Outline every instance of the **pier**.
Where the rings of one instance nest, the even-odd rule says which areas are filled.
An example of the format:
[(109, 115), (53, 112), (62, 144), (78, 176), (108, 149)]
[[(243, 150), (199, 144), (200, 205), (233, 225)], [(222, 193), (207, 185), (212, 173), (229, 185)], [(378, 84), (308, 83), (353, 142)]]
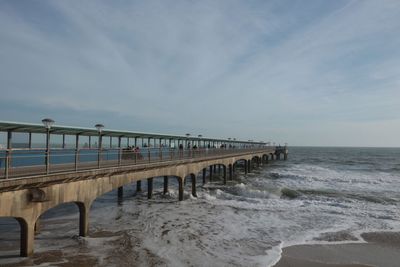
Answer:
[(32, 124), (9, 122), (0, 122), (0, 132), (6, 137), (6, 146), (0, 149), (0, 217), (12, 217), (18, 221), (21, 229), (20, 256), (31, 256), (34, 250), (35, 225), (38, 225), (39, 217), (48, 210), (64, 203), (75, 203), (79, 209), (79, 236), (87, 236), (89, 227), (89, 213), (91, 205), (96, 198), (117, 188), (118, 197), (123, 198), (123, 186), (136, 186), (136, 191), (141, 191), (142, 182), (147, 182), (147, 197), (151, 200), (153, 192), (153, 179), (162, 178), (164, 182), (163, 193), (168, 193), (170, 179), (176, 179), (178, 183), (179, 201), (184, 200), (184, 185), (186, 181), (191, 181), (191, 194), (196, 197), (196, 187), (213, 179), (213, 174), (218, 167), (222, 169), (222, 184), (232, 179), (240, 164), (246, 174), (254, 168), (271, 160), (283, 158), (287, 160), (288, 150), (286, 144), (284, 147), (271, 145), (265, 142), (243, 141), (232, 138), (223, 139), (217, 138), (208, 138), (203, 136), (157, 134), (125, 131), (107, 130), (100, 123), (91, 128), (55, 126), (53, 120), (45, 119), (42, 124)]

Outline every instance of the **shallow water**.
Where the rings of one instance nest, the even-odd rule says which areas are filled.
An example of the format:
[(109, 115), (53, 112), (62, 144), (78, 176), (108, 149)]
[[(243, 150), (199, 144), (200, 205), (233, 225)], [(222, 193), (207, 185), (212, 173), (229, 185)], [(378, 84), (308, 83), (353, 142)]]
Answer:
[[(160, 266), (271, 266), (279, 259), (282, 247), (296, 244), (362, 240), (359, 235), (363, 232), (382, 230), (400, 230), (400, 149), (344, 148), (301, 148), (291, 147), (288, 161), (273, 161), (245, 176), (238, 167), (234, 181), (225, 186), (219, 180), (201, 187), (199, 178), (198, 199), (190, 196), (190, 181), (186, 186), (185, 202), (177, 202), (177, 184), (171, 179), (169, 195), (162, 195), (162, 178), (156, 179), (154, 187), (156, 191), (152, 200), (147, 200), (146, 193), (135, 195), (134, 185), (125, 186), (123, 204), (117, 205), (116, 192), (111, 192), (96, 200), (92, 207), (90, 217), (90, 238), (78, 238), (78, 209), (72, 203), (51, 210), (43, 216), (41, 233), (35, 239), (35, 252), (44, 254), (50, 251), (62, 251), (61, 255), (54, 257), (47, 256), (34, 263), (46, 266), (64, 262), (74, 263), (77, 254), (89, 260), (86, 264), (106, 266)], [(19, 227), (11, 220), (0, 219), (0, 244), (7, 255), (17, 254)]]

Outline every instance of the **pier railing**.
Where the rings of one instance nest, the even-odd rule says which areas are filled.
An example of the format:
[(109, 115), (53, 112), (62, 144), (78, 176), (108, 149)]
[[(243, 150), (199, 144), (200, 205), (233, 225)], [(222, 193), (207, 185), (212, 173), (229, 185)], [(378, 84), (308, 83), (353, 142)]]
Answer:
[(123, 148), (93, 149), (89, 148), (69, 149), (59, 149), (55, 148), (48, 151), (45, 149), (10, 149), (0, 150), (0, 179), (5, 179), (65, 172), (88, 170), (92, 169), (134, 165), (168, 161), (174, 161), (187, 159), (213, 157), (222, 155), (237, 154), (248, 152), (264, 151), (267, 149), (275, 150), (275, 147), (267, 146), (262, 147), (233, 148), (209, 148), (183, 149), (164, 147), (154, 148)]

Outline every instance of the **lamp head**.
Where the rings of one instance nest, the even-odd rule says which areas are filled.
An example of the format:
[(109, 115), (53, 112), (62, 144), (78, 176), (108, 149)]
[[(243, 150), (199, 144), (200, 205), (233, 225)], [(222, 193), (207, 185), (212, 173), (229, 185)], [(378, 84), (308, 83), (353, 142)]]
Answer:
[(96, 124), (95, 127), (99, 133), (101, 133), (104, 127), (104, 125), (102, 124)]
[(44, 125), (46, 129), (50, 129), (52, 126), (53, 124), (54, 126), (55, 121), (49, 118), (46, 118), (42, 120), (42, 122)]

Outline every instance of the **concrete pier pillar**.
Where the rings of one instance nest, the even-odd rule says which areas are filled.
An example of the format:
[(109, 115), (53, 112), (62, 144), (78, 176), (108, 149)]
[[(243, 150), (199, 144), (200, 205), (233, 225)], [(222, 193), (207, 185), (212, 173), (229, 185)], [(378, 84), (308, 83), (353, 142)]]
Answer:
[(203, 184), (207, 183), (206, 182), (206, 169), (205, 167), (202, 171)]
[(24, 219), (20, 218), (16, 220), (19, 222), (20, 226), (20, 256), (24, 257), (28, 257), (32, 255), (34, 250), (34, 223), (28, 224)]
[(251, 171), (251, 167), (252, 169), (251, 162), (253, 161), (249, 160), (248, 159), (248, 164), (247, 165), (248, 169), (248, 173), (252, 172)]
[(163, 194), (167, 194), (168, 192), (168, 176), (164, 176), (164, 185)]
[(122, 187), (118, 187), (118, 199), (122, 199), (123, 197), (123, 187), (121, 186)]
[(152, 198), (153, 188), (153, 178), (148, 178), (147, 181), (148, 195), (148, 199), (151, 199)]
[(141, 192), (142, 191), (141, 184), (141, 180), (139, 180), (138, 182), (137, 180), (136, 190), (137, 192)]
[(193, 197), (197, 197), (196, 188), (196, 175), (191, 174), (193, 175), (191, 175), (192, 189), (192, 195)]
[(221, 165), (219, 163), (218, 168), (218, 174), (221, 174)]
[(214, 172), (216, 175), (217, 172), (216, 165), (213, 165)]
[(226, 184), (227, 182), (227, 172), (226, 167), (227, 166), (223, 165), (223, 183)]
[(246, 159), (244, 162), (244, 169), (246, 175), (248, 172), (248, 162)]
[(89, 223), (89, 209), (90, 209), (86, 204), (82, 203), (75, 203), (78, 205), (79, 211), (79, 236), (85, 237), (88, 235)]
[(212, 182), (213, 170), (213, 166), (210, 166), (209, 174), (209, 178), (210, 182)]
[(276, 156), (277, 160), (280, 160), (280, 154), (279, 152)]
[(266, 155), (265, 158), (265, 163), (268, 164), (268, 159), (269, 161), (268, 156), (269, 155)]
[(284, 160), (287, 160), (288, 156), (288, 153), (284, 153)]
[(179, 195), (179, 201), (183, 201), (184, 190), (183, 183), (183, 179), (180, 177), (178, 177)]
[(233, 180), (233, 165), (231, 164), (229, 164), (229, 180), (233, 181), (231, 180)]

